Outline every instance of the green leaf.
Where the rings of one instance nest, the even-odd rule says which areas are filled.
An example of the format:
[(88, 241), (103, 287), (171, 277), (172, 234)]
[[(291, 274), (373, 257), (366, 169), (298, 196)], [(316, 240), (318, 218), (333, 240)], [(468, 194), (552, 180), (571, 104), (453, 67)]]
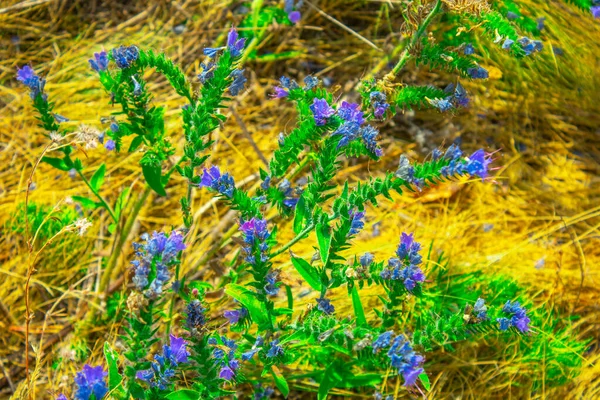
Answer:
[(289, 315), (293, 313), (292, 309), (288, 308), (275, 308), (272, 313), (276, 316), (283, 315)]
[(128, 150), (128, 152), (133, 152), (143, 143), (144, 139), (145, 138), (141, 135), (137, 135), (132, 141)]
[(425, 373), (421, 373), (419, 376), (419, 378), (424, 387), (426, 391), (430, 391), (431, 387), (430, 381), (428, 375)]
[(321, 291), (321, 282), (319, 274), (317, 270), (306, 261), (304, 259), (296, 257), (292, 257), (292, 262), (295, 268), (310, 286), (317, 291)]
[(80, 196), (71, 196), (72, 200), (81, 204), (82, 207), (90, 209), (94, 209), (102, 206), (102, 204), (98, 202), (96, 202), (88, 198)]
[(318, 395), (318, 400), (323, 400), (327, 399), (328, 394), (330, 390), (334, 388), (341, 379), (341, 376), (337, 373), (337, 369), (335, 363), (333, 363), (323, 372), (323, 376), (319, 386)]
[(173, 400), (199, 400), (201, 397), (201, 393), (198, 392), (193, 390), (187, 389), (181, 389), (166, 395), (166, 399)]
[(286, 380), (283, 376), (275, 366), (271, 366), (271, 373), (275, 380), (275, 383), (278, 389), (279, 389), (283, 396), (287, 398), (287, 397), (289, 393), (289, 386)]
[(158, 194), (162, 196), (166, 196), (166, 193), (161, 181), (161, 168), (159, 163), (147, 163), (142, 165), (142, 169), (144, 177), (149, 186)]
[(60, 170), (65, 171), (69, 171), (72, 167), (68, 166), (64, 159), (51, 157), (44, 157), (46, 156), (42, 157), (41, 161), (46, 163)]
[(332, 241), (331, 228), (327, 223), (320, 223), (316, 229), (316, 233), (319, 245), (321, 259), (325, 265), (328, 260)]
[(358, 291), (356, 284), (352, 289), (352, 302), (356, 319), (357, 326), (366, 326), (367, 323), (363, 307)]
[(111, 347), (108, 342), (105, 342), (104, 347), (104, 353), (108, 368), (108, 381), (109, 389), (113, 390), (121, 385), (122, 378), (119, 372), (118, 365), (118, 356)]
[(268, 318), (268, 314), (264, 304), (258, 300), (253, 292), (239, 285), (231, 283), (226, 286), (225, 291), (226, 293), (238, 301), (247, 308), (253, 321), (254, 321), (261, 327), (269, 327), (271, 323)]
[(131, 188), (129, 187), (123, 190), (120, 194), (115, 205), (115, 213), (117, 217), (118, 218), (119, 218), (123, 209), (127, 202)]
[(305, 201), (304, 196), (301, 196), (295, 208), (295, 214), (293, 224), (293, 229), (295, 234), (299, 234), (303, 228), (303, 224), (304, 220), (308, 219), (308, 212)]
[(93, 191), (98, 192), (104, 181), (105, 171), (106, 173), (106, 167), (104, 163), (100, 167), (94, 174), (90, 180), (90, 185), (93, 190)]

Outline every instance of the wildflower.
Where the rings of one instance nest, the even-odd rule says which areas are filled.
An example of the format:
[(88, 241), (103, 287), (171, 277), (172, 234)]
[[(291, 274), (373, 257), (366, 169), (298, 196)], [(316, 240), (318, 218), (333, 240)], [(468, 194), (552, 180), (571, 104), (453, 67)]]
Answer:
[(518, 42), (521, 46), (526, 55), (529, 55), (535, 52), (540, 52), (543, 48), (543, 44), (541, 41), (537, 40), (532, 40), (527, 37), (523, 37), (518, 40)]
[(135, 46), (121, 46), (112, 50), (112, 55), (115, 62), (118, 68), (125, 69), (131, 67), (135, 61), (139, 58), (139, 49)]
[(299, 200), (300, 199), (292, 197), (294, 192), (288, 179), (284, 179), (278, 186), (278, 190), (284, 195), (283, 203), (286, 207), (291, 208), (295, 207)]
[(328, 315), (330, 315), (334, 313), (335, 309), (330, 300), (322, 297), (317, 299), (316, 300), (318, 304), (318, 309), (322, 312)]
[(492, 160), (489, 155), (485, 153), (483, 149), (480, 149), (475, 152), (467, 159), (466, 168), (465, 168), (468, 173), (473, 176), (478, 176), (484, 180), (488, 175), (488, 167)]
[(344, 100), (338, 110), (338, 114), (342, 119), (346, 121), (355, 123), (359, 125), (364, 123), (363, 113), (360, 109), (360, 105), (356, 103), (349, 103)]
[(389, 258), (388, 265), (380, 274), (382, 279), (391, 280), (398, 280), (402, 282), (406, 290), (411, 292), (421, 283), (425, 281), (425, 275), (422, 271), (419, 266), (422, 262), (422, 257), (419, 253), (421, 247), (420, 243), (414, 241), (413, 234), (402, 233), (400, 243), (397, 249), (396, 254), (399, 258)]
[(378, 352), (380, 349), (389, 347), (394, 332), (390, 330), (382, 334), (372, 343), (373, 351), (374, 354)]
[(103, 370), (102, 366), (92, 367), (90, 365), (86, 364), (81, 371), (76, 374), (75, 381), (77, 388), (74, 395), (76, 400), (89, 400), (93, 393), (96, 399), (102, 399), (108, 390), (105, 380), (105, 378), (108, 374)]
[(545, 266), (545, 257), (539, 258), (536, 262), (534, 267), (539, 270)]
[(111, 139), (108, 139), (104, 145), (105, 149), (109, 151), (113, 151), (114, 150), (116, 146), (115, 142)]
[(277, 295), (279, 291), (279, 287), (277, 285), (279, 271), (272, 271), (266, 275), (265, 280), (268, 283), (264, 286), (264, 290), (267, 295), (273, 296)]
[(349, 212), (349, 216), (351, 224), (350, 229), (348, 235), (350, 236), (358, 234), (363, 227), (364, 227), (364, 223), (363, 219), (365, 215), (365, 211), (359, 212), (353, 212), (351, 209)]
[[(170, 277), (169, 266), (175, 262), (177, 254), (187, 247), (183, 242), (183, 236), (175, 230), (168, 237), (162, 232), (154, 232), (151, 237), (147, 234), (141, 235), (146, 244), (134, 243), (134, 249), (136, 253), (136, 259), (131, 262), (134, 272), (133, 283), (139, 291), (143, 291), (147, 298), (155, 298), (162, 293), (163, 285), (167, 282)], [(149, 277), (152, 269), (154, 276), (152, 282), (149, 282)]]
[(385, 113), (389, 107), (389, 104), (386, 102), (387, 98), (385, 94), (379, 91), (372, 91), (369, 95), (370, 102), (373, 109), (374, 109), (373, 114), (375, 118), (380, 119), (384, 117)]
[(461, 149), (455, 144), (451, 144), (453, 145), (449, 146), (444, 155), (444, 158), (447, 159), (451, 160), (455, 160), (461, 157), (462, 153)]
[(104, 51), (102, 51), (98, 53), (94, 53), (94, 58), (88, 60), (90, 65), (93, 70), (97, 72), (106, 71), (108, 68), (108, 64), (109, 60), (108, 59), (107, 52), (103, 50)]
[(256, 388), (254, 394), (254, 400), (259, 400), (268, 399), (275, 393), (274, 389), (270, 387), (267, 387), (263, 388), (259, 383)]
[(442, 154), (442, 152), (437, 148), (432, 151), (432, 158), (433, 160), (437, 160), (441, 158)]
[(402, 374), (404, 381), (404, 386), (414, 386), (419, 375), (424, 372), (423, 368), (421, 366), (424, 360), (424, 357), (416, 353), (406, 338), (402, 335), (395, 336), (395, 338), (387, 354), (391, 361), (391, 365), (398, 370), (398, 373)]
[(348, 121), (341, 124), (332, 134), (332, 136), (337, 135), (342, 136), (337, 146), (338, 149), (343, 147), (349, 144), (349, 142), (357, 138), (360, 132), (360, 125), (352, 121)]
[(76, 140), (81, 143), (84, 143), (86, 148), (92, 149), (97, 147), (97, 141), (99, 141), (101, 137), (101, 132), (95, 128), (84, 124), (81, 124), (76, 132), (75, 131)]
[(64, 394), (60, 393), (56, 398), (56, 400), (68, 400), (66, 396)]
[(248, 310), (243, 307), (237, 310), (228, 310), (224, 312), (224, 316), (229, 322), (231, 325), (238, 323), (240, 319), (245, 318), (248, 314)]
[(219, 373), (219, 377), (220, 379), (231, 380), (234, 378), (235, 374), (235, 372), (228, 366), (223, 366)]
[(205, 312), (206, 310), (203, 306), (200, 300), (194, 299), (187, 304), (186, 311), (186, 315), (185, 326), (191, 331), (198, 330), (204, 327), (206, 321)]
[(21, 68), (17, 70), (17, 80), (21, 82), (30, 89), (30, 96), (34, 101), (39, 95), (43, 95), (43, 100), (46, 100), (43, 91), (45, 84), (45, 80), (36, 75), (33, 69), (28, 65), (26, 65)]
[(238, 34), (236, 30), (232, 28), (228, 34), (227, 43), (227, 47), (231, 54), (233, 58), (239, 57), (242, 53), (245, 43), (245, 38), (238, 39)]
[(225, 47), (219, 47), (217, 48), (204, 48), (202, 53), (208, 57), (213, 58), (218, 55), (219, 52), (225, 49)]
[(326, 124), (329, 117), (330, 117), (335, 113), (334, 109), (330, 107), (326, 99), (315, 98), (312, 105), (309, 107), (313, 114), (316, 126), (322, 126)]
[(487, 70), (479, 66), (480, 67), (474, 68), (468, 68), (467, 72), (471, 78), (476, 79), (486, 79), (490, 76)]
[(511, 325), (518, 329), (522, 333), (527, 333), (530, 329), (529, 325), (530, 321), (529, 317), (526, 314), (526, 309), (520, 306), (519, 302), (511, 302), (509, 299), (502, 309), (503, 313), (512, 314), (510, 320), (507, 318), (498, 318), (497, 321), (499, 322), (501, 330), (507, 330)]
[(508, 11), (506, 17), (510, 20), (515, 20), (519, 18), (520, 16), (514, 12)]
[(319, 84), (319, 79), (313, 76), (309, 75), (305, 77), (303, 81), (305, 84), (303, 90), (307, 91), (311, 90)]
[(475, 51), (472, 45), (473, 44), (467, 43), (464, 48), (463, 51), (464, 54), (467, 55), (471, 55), (475, 53)]
[(485, 300), (481, 298), (478, 298), (474, 305), (473, 310), (476, 315), (477, 319), (484, 320), (488, 319), (487, 314), (487, 306), (485, 306)]
[(296, 81), (284, 76), (283, 75), (280, 79), (280, 83), (282, 87), (286, 89), (293, 90), (299, 88), (299, 86)]
[(600, 5), (595, 5), (589, 8), (591, 12), (593, 17), (597, 19), (599, 19), (600, 17)]
[(295, 24), (300, 20), (301, 16), (300, 12), (296, 10), (302, 6), (302, 0), (300, 0), (296, 2), (293, 0), (284, 0), (284, 12), (288, 14), (288, 19), (294, 24)]
[(50, 138), (52, 142), (58, 143), (58, 142), (62, 141), (63, 137), (61, 134), (55, 131), (51, 131), (53, 132), (50, 132), (49, 137)]
[(456, 106), (463, 107), (467, 107), (469, 103), (469, 99), (466, 91), (463, 86), (459, 83), (457, 83), (456, 87), (454, 90), (453, 99), (452, 97), (453, 102)]
[(278, 86), (277, 86), (275, 87), (274, 88), (275, 92), (273, 95), (274, 98), (283, 98), (288, 96), (289, 94), (289, 92), (282, 88)]
[(376, 139), (379, 133), (375, 128), (370, 125), (361, 128), (361, 135), (364, 146), (368, 150), (376, 156), (380, 158), (383, 154), (382, 150), (377, 143)]
[(243, 74), (244, 70), (236, 69), (231, 72), (230, 77), (234, 79), (228, 89), (232, 96), (236, 96), (240, 91), (244, 89), (244, 86), (247, 80)]
[(61, 115), (54, 113), (52, 114), (56, 122), (61, 123), (70, 121), (69, 120), (69, 118), (67, 118)]
[(514, 44), (514, 40), (507, 38), (504, 42), (501, 48), (506, 50), (511, 48), (510, 47)]
[(293, 11), (287, 15), (291, 23), (292, 22), (293, 24), (297, 24), (301, 18), (301, 13), (298, 11)]
[(80, 235), (78, 236), (83, 236), (88, 229), (88, 228), (92, 226), (92, 223), (87, 220), (87, 218), (83, 218), (78, 220), (74, 222), (74, 227), (79, 230), (78, 234)]
[(206, 64), (204, 63), (200, 63), (201, 69), (202, 67), (202, 72), (198, 75), (198, 79), (204, 84), (210, 79), (214, 76), (214, 70), (215, 64), (212, 62), (210, 62)]
[(244, 252), (246, 253), (246, 257), (245, 261), (251, 264), (255, 265), (257, 261), (255, 254), (260, 256), (260, 262), (266, 262), (268, 259), (268, 245), (266, 241), (269, 238), (270, 234), (267, 229), (267, 224), (266, 220), (253, 218), (247, 222), (240, 221), (240, 230), (243, 232), (245, 245), (243, 247)]
[(371, 265), (374, 260), (374, 257), (372, 253), (368, 252), (367, 252), (360, 257), (359, 261), (362, 266), (366, 268), (367, 267)]
[(269, 358), (273, 358), (278, 357), (283, 355), (284, 353), (283, 347), (279, 344), (279, 339), (274, 339), (276, 340), (271, 341), (269, 350), (268, 351), (266, 357)]
[(154, 362), (152, 362), (150, 369), (137, 371), (136, 378), (149, 383), (151, 387), (161, 390), (165, 390), (171, 383), (171, 379), (175, 374), (174, 366), (175, 368), (181, 363), (187, 363), (188, 359), (189, 353), (186, 347), (188, 343), (182, 338), (177, 337), (174, 335), (170, 334), (170, 345), (164, 345), (162, 355), (154, 354)]
[(450, 102), (451, 97), (448, 97), (444, 99), (427, 99), (427, 100), (431, 106), (438, 108), (441, 112), (443, 112), (447, 111), (453, 108), (451, 101)]
[(207, 187), (212, 189), (224, 196), (228, 198), (232, 198), (235, 187), (235, 183), (233, 178), (230, 174), (226, 173), (222, 175), (218, 167), (217, 166), (213, 166), (208, 169), (204, 167), (203, 173), (199, 187)]
[(402, 153), (399, 160), (399, 165), (397, 170), (394, 175), (399, 178), (408, 182), (412, 180), (414, 173), (414, 169), (411, 165), (407, 157)]

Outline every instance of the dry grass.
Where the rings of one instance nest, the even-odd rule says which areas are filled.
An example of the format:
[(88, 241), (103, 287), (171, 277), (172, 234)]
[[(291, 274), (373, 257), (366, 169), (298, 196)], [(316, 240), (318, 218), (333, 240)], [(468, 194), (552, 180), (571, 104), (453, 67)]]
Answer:
[[(372, 237), (368, 228), (356, 241), (356, 250), (390, 254), (401, 231), (412, 231), (424, 243), (432, 242), (450, 258), (454, 269), (508, 274), (528, 289), (537, 306), (581, 317), (572, 327), (574, 334), (593, 340), (581, 373), (569, 386), (529, 393), (510, 382), (530, 367), (507, 349), (485, 349), (485, 361), (476, 362), (477, 347), (467, 346), (456, 353), (430, 355), (434, 398), (600, 398), (598, 279), (600, 256), (600, 97), (600, 23), (560, 1), (541, 2), (523, 1), (533, 16), (547, 16), (544, 41), (565, 50), (563, 56), (552, 56), (547, 48), (539, 58), (517, 61), (494, 49), (481, 62), (491, 70), (490, 81), (464, 83), (474, 98), (472, 107), (452, 117), (430, 112), (404, 113), (382, 128), (386, 157), (379, 163), (349, 162), (340, 178), (355, 179), (394, 168), (399, 153), (407, 151), (415, 157), (460, 136), (466, 148), (500, 148), (496, 183), (449, 184), (416, 196), (404, 196), (367, 210), (368, 226), (381, 221), (381, 237)], [(26, 92), (14, 84), (15, 66), (30, 62), (48, 79), (47, 91), (56, 105), (55, 110), (74, 121), (99, 126), (99, 118), (112, 112), (106, 95), (101, 90), (85, 60), (95, 51), (125, 43), (164, 51), (181, 63), (190, 77), (198, 73), (202, 47), (211, 43), (239, 18), (232, 2), (206, 1), (109, 3), (73, 1), (8, 1), (0, 7), (0, 82), (1, 125), (0, 132), (0, 226), (4, 226), (0, 240), (0, 362), (4, 376), (0, 398), (23, 386), (24, 306), (23, 290), (28, 256), (24, 239), (6, 228), (24, 199), (27, 178), (45, 142), (33, 116)], [(284, 73), (303, 76), (317, 68), (341, 87), (340, 94), (349, 91), (361, 77), (382, 66), (382, 56), (393, 52), (398, 39), (388, 28), (400, 26), (399, 2), (325, 0), (306, 8), (300, 28), (271, 28), (260, 46), (261, 51), (301, 51), (303, 55), (290, 61), (248, 62), (249, 89), (232, 104), (261, 151), (269, 158), (281, 130), (290, 129), (294, 114), (290, 107), (267, 97), (274, 80)], [(95, 226), (82, 239), (64, 235), (44, 252), (38, 263), (32, 286), (34, 317), (31, 330), (39, 368), (34, 372), (38, 398), (48, 398), (47, 389), (68, 387), (80, 363), (70, 346), (79, 339), (70, 330), (90, 307), (106, 307), (97, 291), (100, 257), (110, 254), (112, 241), (97, 232), (105, 232), (106, 216), (96, 211), (91, 217)], [(226, 244), (209, 263), (204, 256), (235, 224), (235, 216), (202, 189), (194, 192), (195, 221), (182, 272), (213, 282), (227, 269), (236, 247)], [(263, 164), (232, 114), (216, 135), (210, 161), (230, 171), (237, 181), (250, 188), (258, 179), (251, 172)], [(116, 190), (130, 185), (137, 194), (144, 189), (137, 154), (110, 155), (101, 149), (87, 153), (89, 166), (106, 160), (108, 171), (103, 194), (114, 200)], [(129, 240), (146, 231), (180, 225), (178, 200), (185, 191), (184, 181), (174, 179), (167, 198), (148, 197)], [(65, 197), (88, 194), (82, 183), (43, 165), (36, 171), (30, 202), (66, 208)], [(168, 126), (174, 145), (183, 146), (177, 110), (181, 103), (163, 80), (154, 79), (155, 101), (168, 107)], [(411, 64), (403, 76), (404, 81), (444, 85), (452, 77), (421, 69), (417, 72)], [(98, 360), (104, 338), (94, 331), (90, 358)], [(126, 271), (130, 246), (128, 241), (115, 274), (115, 280)], [(313, 255), (308, 242), (292, 249), (301, 256)], [(275, 260), (295, 278), (286, 255)], [(186, 31), (178, 36), (171, 28), (185, 21)], [(217, 292), (210, 300), (217, 305), (225, 301)], [(290, 230), (282, 229), (280, 242), (290, 238)], [(49, 368), (61, 356), (63, 361), (59, 369)], [(99, 327), (94, 330), (114, 331), (117, 326)], [(465, 367), (479, 365), (475, 376)], [(490, 232), (483, 232), (483, 224), (494, 224)], [(543, 258), (546, 264), (538, 270), (535, 265)], [(44, 351), (36, 350), (43, 339)]]

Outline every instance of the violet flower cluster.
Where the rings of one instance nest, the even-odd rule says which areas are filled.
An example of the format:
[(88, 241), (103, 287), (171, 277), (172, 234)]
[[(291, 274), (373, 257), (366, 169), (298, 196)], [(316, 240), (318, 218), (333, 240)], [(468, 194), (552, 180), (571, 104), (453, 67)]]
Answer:
[(449, 85), (443, 90), (450, 95), (440, 99), (427, 99), (429, 104), (437, 108), (442, 112), (448, 111), (455, 108), (462, 107), (467, 107), (469, 103), (469, 99), (466, 91), (463, 86), (459, 83), (455, 86), (452, 84)]
[[(145, 233), (141, 236), (145, 244), (133, 243), (136, 259), (132, 261), (134, 276), (132, 280), (137, 290), (143, 292), (146, 297), (153, 299), (157, 297), (162, 293), (163, 287), (170, 277), (169, 267), (177, 261), (177, 254), (187, 247), (183, 242), (183, 237), (178, 231), (174, 231), (168, 236), (163, 232), (154, 232), (151, 236)], [(149, 282), (149, 276), (154, 276), (153, 282)]]
[(444, 158), (450, 161), (448, 165), (441, 168), (440, 171), (441, 175), (445, 177), (451, 177), (457, 175), (463, 175), (467, 174), (473, 176), (477, 176), (483, 179), (488, 178), (489, 165), (492, 161), (490, 154), (485, 153), (483, 149), (480, 149), (476, 151), (469, 157), (462, 159), (462, 152), (457, 145), (453, 144), (445, 151)]
[(211, 189), (230, 199), (232, 199), (235, 188), (235, 183), (233, 177), (229, 173), (221, 174), (220, 170), (217, 166), (213, 166), (209, 168), (204, 168), (199, 187), (206, 187)]
[(370, 105), (373, 109), (373, 114), (375, 118), (379, 119), (383, 119), (387, 110), (391, 106), (387, 102), (387, 96), (383, 93), (379, 91), (374, 91), (369, 94)]
[(136, 371), (136, 378), (148, 383), (153, 388), (157, 388), (164, 391), (171, 383), (171, 379), (175, 376), (175, 369), (179, 364), (188, 362), (189, 353), (186, 347), (188, 343), (182, 338), (180, 338), (170, 333), (170, 345), (164, 345), (162, 355), (158, 354), (154, 355), (154, 361), (149, 369), (145, 370)]
[[(118, 68), (122, 69), (126, 69), (132, 66), (135, 61), (139, 58), (139, 49), (135, 46), (121, 46), (112, 50), (112, 57), (116, 64)], [(95, 68), (90, 59), (90, 63), (93, 69)]]
[(389, 347), (387, 354), (391, 362), (391, 366), (397, 369), (399, 374), (402, 374), (404, 381), (404, 386), (414, 386), (420, 374), (424, 372), (422, 365), (424, 361), (424, 357), (416, 353), (409, 342), (403, 334), (398, 335), (392, 340), (394, 333), (393, 331), (387, 331), (379, 336), (372, 344), (373, 349), (373, 353), (378, 353), (381, 349), (385, 349)]
[(303, 6), (303, 0), (294, 1), (296, 0), (284, 0), (284, 10), (287, 14), (290, 21), (294, 24), (298, 23), (301, 17), (301, 13), (297, 10)]
[(215, 359), (215, 364), (220, 366), (219, 378), (230, 381), (234, 379), (236, 372), (240, 366), (239, 360), (235, 359), (235, 350), (237, 349), (237, 345), (234, 340), (227, 339), (225, 336), (221, 336), (221, 340), (226, 349), (218, 347), (218, 343), (216, 338), (209, 338), (208, 343), (214, 347), (213, 352), (213, 356)]
[(47, 101), (47, 95), (43, 93), (44, 88), (45, 84), (45, 79), (39, 77), (29, 65), (26, 65), (21, 68), (17, 68), (17, 80), (22, 83), (30, 89), (30, 95), (32, 100), (35, 100), (38, 96), (42, 96), (43, 101)]
[(255, 249), (257, 249), (260, 254), (260, 262), (263, 263), (268, 260), (268, 245), (266, 241), (270, 237), (270, 233), (267, 228), (267, 221), (263, 219), (252, 218), (249, 221), (241, 222), (239, 230), (244, 234), (244, 244), (243, 249), (246, 254), (245, 261), (253, 265), (257, 264)]
[(425, 279), (425, 275), (419, 266), (422, 262), (422, 257), (419, 252), (422, 249), (420, 243), (414, 241), (413, 234), (402, 233), (400, 243), (396, 252), (397, 256), (388, 260), (388, 265), (380, 274), (381, 278), (387, 280), (401, 281), (407, 291), (412, 292), (418, 284), (421, 284)]
[[(103, 370), (102, 366), (91, 367), (90, 365), (86, 364), (83, 368), (83, 370), (77, 373), (75, 379), (76, 389), (74, 395), (74, 400), (90, 400), (94, 395), (94, 399), (99, 400), (103, 398), (108, 391), (108, 389), (105, 378), (108, 374)], [(60, 394), (57, 398), (57, 400), (67, 400), (67, 398), (64, 394)]]
[(509, 300), (504, 306), (502, 310), (505, 314), (510, 314), (510, 319), (504, 317), (496, 319), (500, 326), (500, 329), (504, 331), (512, 326), (519, 330), (522, 333), (527, 333), (530, 329), (529, 325), (530, 321), (529, 317), (526, 314), (526, 309), (520, 306), (520, 302), (512, 302)]

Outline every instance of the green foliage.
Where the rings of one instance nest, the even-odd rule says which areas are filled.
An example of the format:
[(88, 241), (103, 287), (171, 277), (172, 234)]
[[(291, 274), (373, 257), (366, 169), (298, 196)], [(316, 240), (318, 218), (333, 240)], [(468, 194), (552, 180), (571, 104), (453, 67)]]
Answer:
[(74, 223), (78, 216), (75, 210), (70, 207), (62, 207), (58, 209), (48, 206), (32, 202), (29, 202), (26, 212), (24, 203), (18, 204), (17, 211), (7, 222), (6, 230), (19, 235), (25, 235), (25, 227), (29, 225), (29, 231), (34, 234), (37, 232), (38, 240), (44, 242), (56, 235), (63, 228)]
[(396, 93), (395, 97), (391, 103), (401, 109), (411, 109), (415, 107), (423, 108), (424, 107), (430, 108), (431, 106), (427, 101), (427, 99), (433, 99), (446, 98), (449, 94), (443, 91), (443, 90), (428, 86), (405, 86)]
[(444, 48), (438, 44), (429, 41), (424, 38), (422, 47), (418, 57), (416, 59), (416, 64), (426, 64), (433, 68), (443, 69), (452, 72), (456, 72), (467, 79), (469, 76), (468, 70), (471, 68), (476, 68), (477, 64), (471, 57), (459, 55), (456, 51), (452, 51)]

